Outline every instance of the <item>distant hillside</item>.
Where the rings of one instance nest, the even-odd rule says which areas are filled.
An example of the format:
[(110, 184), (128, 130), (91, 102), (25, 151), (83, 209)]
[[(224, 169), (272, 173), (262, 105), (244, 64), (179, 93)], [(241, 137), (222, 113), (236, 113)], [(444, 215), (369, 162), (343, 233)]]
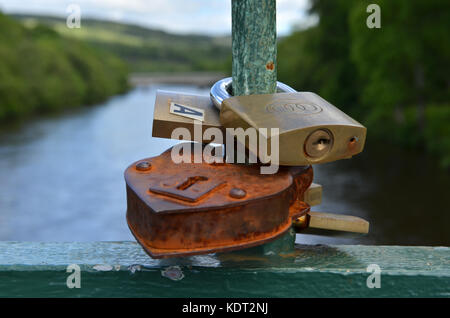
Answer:
[(67, 28), (65, 19), (55, 17), (27, 15), (13, 15), (14, 18), (20, 21), (26, 26), (31, 27), (37, 23), (45, 24), (64, 36), (73, 37), (84, 41), (94, 46), (115, 53), (128, 63), (132, 72), (150, 72), (154, 71), (163, 72), (212, 71), (231, 71), (231, 37), (214, 37), (199, 35), (178, 35), (133, 25), (90, 19), (82, 19), (80, 29), (71, 29)]
[(127, 89), (127, 65), (114, 55), (92, 47), (78, 40), (69, 40), (45, 25), (36, 24), (33, 28), (26, 28), (22, 24), (0, 12), (0, 73), (0, 123), (10, 122), (37, 114), (54, 112), (69, 108), (98, 103), (113, 95), (123, 92)]

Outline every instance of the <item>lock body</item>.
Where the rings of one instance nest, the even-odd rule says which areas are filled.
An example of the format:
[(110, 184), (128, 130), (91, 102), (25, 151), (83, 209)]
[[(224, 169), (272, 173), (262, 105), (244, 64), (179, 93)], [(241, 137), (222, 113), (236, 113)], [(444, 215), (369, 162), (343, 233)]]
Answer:
[[(341, 159), (349, 158), (361, 152), (364, 146), (366, 135), (366, 128), (359, 123), (319, 96), (310, 92), (298, 92), (296, 93), (283, 93), (232, 97), (224, 100), (220, 112), (220, 122), (223, 127), (232, 128), (253, 128), (261, 132), (257, 137), (266, 139), (269, 154), (274, 144), (274, 137), (271, 133), (271, 128), (277, 128), (279, 155), (279, 164), (295, 166), (329, 162)], [(263, 153), (257, 154), (263, 162), (268, 162)]]
[(162, 258), (228, 251), (259, 245), (273, 240), (282, 235), (291, 227), (293, 220), (309, 212), (309, 205), (302, 201), (305, 192), (313, 181), (312, 167), (283, 167), (277, 174), (261, 176), (258, 165), (208, 164), (182, 163), (176, 164), (171, 161), (171, 148), (159, 156), (141, 160), (129, 166), (125, 172), (125, 178), (127, 186), (127, 222), (132, 233), (148, 254), (155, 258)]

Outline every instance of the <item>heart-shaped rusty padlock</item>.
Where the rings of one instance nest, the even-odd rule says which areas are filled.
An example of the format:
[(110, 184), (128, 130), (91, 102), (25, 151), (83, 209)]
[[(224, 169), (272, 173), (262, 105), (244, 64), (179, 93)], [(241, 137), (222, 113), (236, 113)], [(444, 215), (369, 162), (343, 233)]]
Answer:
[(130, 230), (149, 255), (154, 258), (161, 258), (219, 252), (241, 249), (266, 243), (284, 234), (291, 226), (293, 220), (309, 212), (309, 205), (302, 201), (305, 191), (311, 184), (313, 177), (312, 166), (281, 167), (277, 174), (260, 174), (260, 165), (240, 165), (224, 163), (183, 163), (175, 164), (171, 159), (171, 148), (159, 156), (141, 160), (129, 166), (124, 173), (127, 186), (127, 219)]

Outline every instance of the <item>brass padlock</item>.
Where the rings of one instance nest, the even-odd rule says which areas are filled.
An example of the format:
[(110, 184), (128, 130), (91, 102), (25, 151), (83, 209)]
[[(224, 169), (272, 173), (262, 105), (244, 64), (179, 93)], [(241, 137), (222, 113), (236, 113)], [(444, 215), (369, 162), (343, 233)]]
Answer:
[(263, 134), (259, 133), (259, 138), (265, 138), (269, 151), (256, 153), (262, 162), (267, 162), (268, 158), (263, 157), (266, 153), (270, 153), (273, 135), (269, 134), (270, 129), (278, 128), (279, 160), (279, 165), (303, 165), (328, 162), (351, 157), (359, 153), (363, 150), (366, 134), (366, 128), (337, 108), (316, 94), (309, 92), (280, 93), (231, 97), (226, 96), (226, 82), (231, 82), (230, 78), (218, 82), (212, 87), (211, 96), (216, 107), (220, 108), (220, 122), (223, 127), (232, 128), (254, 128), (259, 131), (266, 127)]

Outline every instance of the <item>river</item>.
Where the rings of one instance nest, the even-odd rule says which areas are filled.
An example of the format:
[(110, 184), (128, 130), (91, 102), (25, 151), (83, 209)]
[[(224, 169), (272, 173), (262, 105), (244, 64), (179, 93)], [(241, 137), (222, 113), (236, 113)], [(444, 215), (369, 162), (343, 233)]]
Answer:
[[(126, 208), (125, 184), (123, 174), (126, 167), (136, 160), (151, 156), (155, 156), (177, 142), (151, 137), (153, 105), (157, 88), (195, 93), (208, 94), (207, 89), (178, 85), (155, 85), (146, 87), (139, 87), (122, 96), (117, 96), (98, 106), (67, 112), (62, 115), (36, 119), (18, 128), (3, 130), (0, 135), (0, 240), (17, 241), (109, 241), (134, 240), (127, 227), (125, 218)], [(369, 130), (365, 151), (353, 159), (315, 166), (315, 181), (324, 187), (323, 203), (312, 210), (349, 214), (363, 217), (371, 222), (370, 234), (364, 236), (340, 237), (327, 237), (308, 235), (297, 235), (297, 242), (313, 244), (450, 245), (450, 203), (450, 177), (448, 173), (438, 168), (436, 161), (418, 152), (402, 150), (390, 145), (371, 142)]]

